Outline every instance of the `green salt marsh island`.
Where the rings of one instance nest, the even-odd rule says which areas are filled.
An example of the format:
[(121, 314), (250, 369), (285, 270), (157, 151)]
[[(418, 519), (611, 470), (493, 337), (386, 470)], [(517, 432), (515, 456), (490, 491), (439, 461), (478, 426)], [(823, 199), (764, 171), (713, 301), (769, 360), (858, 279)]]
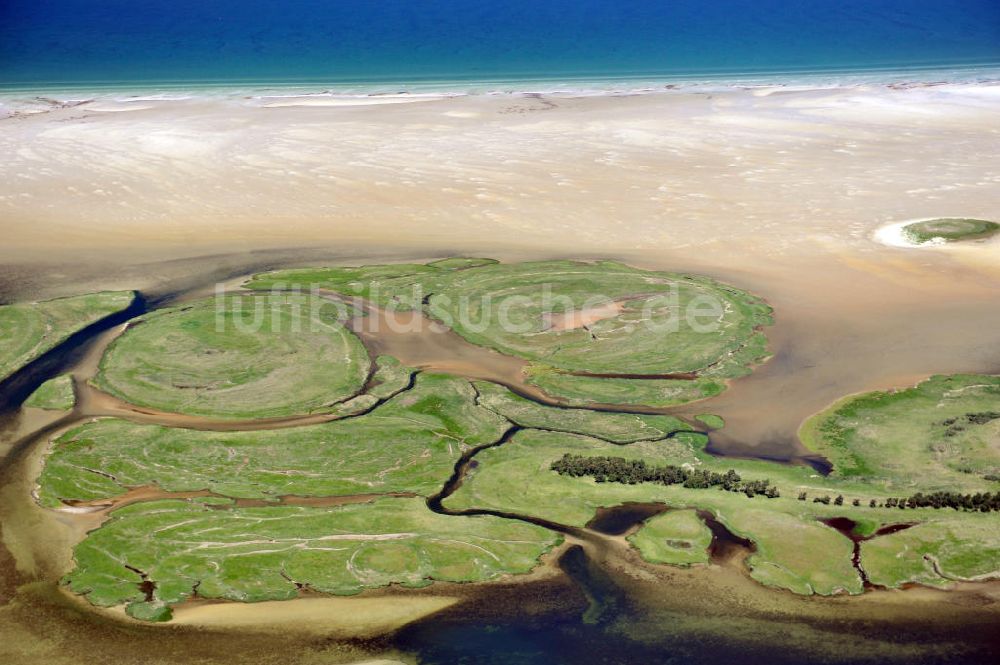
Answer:
[(68, 297), (33, 303), (18, 303), (0, 306), (0, 380), (42, 355), (76, 332), (110, 315), (125, 309), (133, 302), (134, 293), (129, 291), (105, 292)]
[(25, 402), (25, 406), (51, 410), (71, 410), (75, 401), (74, 390), (71, 375), (64, 374), (46, 381), (33, 392)]
[[(939, 586), (1000, 576), (1000, 378), (987, 375), (935, 376), (911, 388), (849, 396), (806, 421), (801, 441), (833, 465), (828, 475), (808, 466), (710, 455), (709, 438), (726, 423), (708, 407), (683, 418), (664, 408), (715, 394), (766, 358), (771, 310), (759, 297), (704, 277), (641, 270), (613, 262), (552, 261), (504, 264), (488, 259), (457, 258), (428, 263), (277, 271), (254, 276), (244, 291), (156, 310), (137, 318), (106, 350), (93, 384), (136, 408), (158, 410), (144, 420), (85, 416), (51, 437), (34, 493), (41, 506), (72, 516), (99, 511), (98, 523), (78, 544), (63, 583), (101, 607), (123, 606), (137, 620), (169, 620), (173, 607), (194, 596), (242, 601), (289, 599), (307, 590), (348, 595), (387, 585), (422, 586), (436, 581), (481, 582), (530, 571), (554, 547), (605, 511), (628, 503), (657, 507), (623, 536), (650, 565), (700, 566), (712, 561), (713, 535), (719, 528), (750, 544), (737, 563), (762, 584), (804, 595), (858, 594), (873, 586), (895, 588), (911, 583)], [(525, 362), (525, 380), (557, 399), (553, 404), (512, 385), (410, 366), (380, 351), (377, 335), (355, 334), (334, 300), (357, 296), (354, 311), (412, 310), (446, 325), (470, 343)], [(32, 402), (66, 405), (68, 376), (45, 383)], [(686, 312), (713, 304), (712, 325), (699, 331)], [(175, 413), (210, 418), (212, 427), (188, 429)]]
[(978, 240), (992, 237), (1000, 231), (1000, 224), (987, 220), (964, 218), (938, 218), (914, 222), (903, 226), (902, 231), (904, 237), (912, 243), (919, 244), (938, 242), (948, 243), (971, 240)]
[[(1000, 533), (996, 528), (1000, 498), (996, 476), (999, 414), (983, 410), (985, 405), (1000, 406), (996, 376), (937, 377), (922, 385), (924, 390), (934, 387), (949, 404), (941, 410), (941, 422), (939, 435), (951, 443), (953, 457), (948, 460), (919, 421), (913, 425), (912, 414), (926, 411), (927, 405), (919, 402), (902, 411), (876, 412), (885, 425), (906, 433), (903, 443), (873, 457), (862, 474), (855, 473), (852, 455), (831, 455), (833, 473), (825, 477), (806, 467), (751, 460), (719, 458), (705, 453), (706, 435), (683, 431), (662, 439), (621, 444), (581, 434), (535, 430), (519, 432), (502, 446), (484, 450), (475, 457), (478, 463), (444, 505), (455, 510), (481, 508), (507, 511), (574, 526), (585, 526), (600, 508), (628, 503), (661, 503), (679, 510), (694, 508), (708, 511), (734, 534), (750, 540), (756, 548), (747, 561), (754, 579), (803, 594), (861, 593), (866, 573), (874, 583), (889, 586), (932, 579), (939, 585), (1000, 574)], [(657, 563), (667, 557), (668, 540), (687, 541), (688, 528), (669, 533), (672, 517), (654, 517), (631, 538), (644, 556)], [(859, 566), (852, 565), (853, 542), (826, 521), (846, 518), (871, 535), (883, 528), (905, 524), (912, 530), (877, 536), (864, 543)], [(941, 540), (920, 538), (925, 557), (893, 573), (884, 568), (912, 550), (910, 539), (938, 531)], [(947, 435), (959, 415), (982, 430)], [(927, 498), (944, 488), (956, 494), (957, 508)], [(821, 452), (839, 444), (825, 438)], [(686, 561), (694, 554), (684, 551)]]
[(344, 325), (334, 304), (313, 296), (284, 294), (212, 298), (152, 312), (131, 323), (127, 331), (112, 343), (102, 361), (94, 384), (104, 391), (134, 405), (182, 414), (231, 419), (278, 417), (321, 411), (359, 394), (369, 375), (370, 359), (361, 341)]
[(526, 380), (554, 398), (578, 405), (598, 402), (663, 407), (706, 398), (724, 391), (727, 381), (744, 375), (768, 356), (764, 328), (772, 323), (770, 307), (758, 296), (703, 276), (645, 270), (610, 261), (549, 261), (506, 264), (487, 259), (457, 259), (421, 264), (378, 265), (340, 268), (283, 270), (256, 275), (246, 285), (249, 289), (267, 291), (322, 289), (393, 310), (418, 310), (451, 328), (470, 343), (528, 361)]
[(138, 619), (169, 620), (170, 606), (193, 596), (247, 602), (294, 599), (303, 588), (336, 595), (353, 595), (367, 589), (395, 584), (407, 587), (425, 586), (433, 581), (474, 582), (532, 570), (540, 556), (559, 542), (559, 535), (527, 523), (488, 516), (459, 519), (430, 512), (420, 499), (390, 498), (368, 503), (327, 507), (284, 506), (242, 509), (225, 500), (149, 501), (121, 508), (99, 529), (88, 536), (73, 552), (78, 566), (65, 579), (65, 584), (94, 604), (105, 607), (125, 604), (129, 614)]

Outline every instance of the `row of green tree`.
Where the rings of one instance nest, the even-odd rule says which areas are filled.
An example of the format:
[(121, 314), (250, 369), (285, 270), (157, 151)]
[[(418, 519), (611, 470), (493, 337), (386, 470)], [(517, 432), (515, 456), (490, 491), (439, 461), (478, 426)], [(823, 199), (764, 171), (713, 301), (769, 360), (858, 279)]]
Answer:
[(551, 464), (551, 469), (561, 474), (576, 477), (590, 476), (597, 482), (611, 482), (629, 484), (652, 482), (668, 485), (680, 484), (688, 488), (703, 488), (718, 487), (727, 491), (743, 493), (750, 497), (761, 495), (770, 498), (780, 497), (780, 491), (767, 480), (744, 481), (735, 470), (731, 469), (724, 473), (695, 469), (690, 469), (673, 465), (650, 466), (643, 460), (630, 460), (620, 457), (596, 456), (589, 457), (568, 453)]
[[(905, 500), (905, 506), (909, 508), (931, 507), (936, 508), (950, 508), (958, 510), (981, 512), (1000, 511), (1000, 492), (983, 492), (972, 494), (964, 494), (947, 491), (940, 491), (927, 494), (918, 492)], [(904, 499), (896, 499), (896, 507), (903, 507)], [(889, 504), (890, 499), (885, 504)]]
[[(987, 492), (962, 494), (957, 492), (940, 491), (927, 494), (917, 493), (907, 498), (887, 498), (880, 504), (878, 500), (872, 498), (868, 504), (870, 508), (884, 507), (889, 508), (909, 509), (928, 507), (937, 509), (946, 508), (975, 512), (985, 512), (1000, 511), (1000, 492)], [(812, 498), (814, 503), (832, 504), (838, 506), (843, 505), (844, 499), (840, 494), (834, 499), (827, 495)], [(808, 497), (806, 492), (801, 492), (798, 496), (799, 500), (805, 501)], [(851, 504), (856, 507), (861, 505), (860, 499), (854, 499)]]

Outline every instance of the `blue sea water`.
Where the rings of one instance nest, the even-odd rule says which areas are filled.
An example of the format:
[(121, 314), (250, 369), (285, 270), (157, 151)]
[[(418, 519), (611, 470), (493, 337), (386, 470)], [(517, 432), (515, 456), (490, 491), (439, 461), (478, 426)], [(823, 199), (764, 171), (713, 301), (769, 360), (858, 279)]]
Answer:
[(284, 85), (342, 87), (391, 85), (402, 89), (435, 83), (600, 80), (659, 80), (829, 72), (994, 67), (1000, 64), (1000, 0), (164, 0), (0, 0), (0, 89), (112, 88), (152, 89), (185, 86)]

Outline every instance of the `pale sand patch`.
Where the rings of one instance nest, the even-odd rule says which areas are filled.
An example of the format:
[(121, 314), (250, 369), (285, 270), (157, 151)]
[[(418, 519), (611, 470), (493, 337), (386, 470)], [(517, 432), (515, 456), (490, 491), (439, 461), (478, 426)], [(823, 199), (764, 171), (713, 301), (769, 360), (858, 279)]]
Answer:
[(95, 111), (105, 113), (110, 113), (127, 112), (145, 110), (156, 108), (155, 104), (145, 103), (119, 102), (96, 102), (86, 106), (86, 111)]
[(545, 313), (542, 318), (545, 331), (562, 332), (587, 327), (599, 321), (614, 317), (621, 313), (624, 308), (625, 300), (619, 300), (584, 309), (558, 313)]
[(89, 105), (56, 109), (0, 125), (0, 262), (60, 261), (90, 250), (105, 260), (157, 259), (278, 247), (341, 247), (355, 245), (434, 248), (520, 248), (543, 252), (558, 247), (568, 256), (640, 253), (649, 256), (700, 256), (724, 266), (759, 266), (829, 248), (854, 253), (872, 251), (871, 233), (888, 220), (951, 215), (956, 209), (984, 219), (999, 217), (995, 155), (1000, 153), (1000, 135), (994, 131), (1000, 101), (999, 86), (973, 85), (929, 89), (847, 88), (784, 91), (762, 96), (746, 90), (578, 97), (489, 95), (293, 95), (288, 97), (94, 100), (111, 108), (151, 105), (141, 113), (87, 112)]
[(77, 506), (63, 505), (52, 509), (64, 513), (79, 515), (94, 513), (104, 510), (106, 506), (98, 505)]
[(257, 628), (284, 632), (288, 631), (336, 636), (366, 637), (388, 633), (416, 620), (444, 609), (458, 602), (458, 598), (445, 596), (414, 596), (385, 598), (302, 598), (286, 601), (267, 601), (255, 603), (208, 603), (183, 605), (174, 609), (174, 617), (170, 624), (190, 625), (214, 628)]
[(398, 95), (385, 95), (359, 96), (313, 95), (261, 97), (258, 105), (265, 108), (302, 107), (341, 107), (383, 105), (390, 104), (403, 104), (444, 100), (454, 95), (420, 94), (400, 94)]
[(765, 97), (776, 94), (784, 94), (802, 92), (807, 92), (836, 89), (837, 85), (777, 85), (773, 86), (767, 86), (751, 88), (749, 93), (756, 97)]

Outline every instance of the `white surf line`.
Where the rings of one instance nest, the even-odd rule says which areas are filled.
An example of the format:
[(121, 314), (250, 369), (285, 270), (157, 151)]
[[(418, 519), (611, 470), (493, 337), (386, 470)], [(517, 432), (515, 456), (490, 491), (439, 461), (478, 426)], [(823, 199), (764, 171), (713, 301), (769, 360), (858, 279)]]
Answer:
[(464, 95), (457, 93), (409, 93), (387, 94), (357, 95), (328, 93), (305, 93), (307, 94), (267, 95), (254, 98), (249, 104), (265, 108), (302, 107), (312, 106), (321, 107), (367, 106), (374, 105), (400, 104), (437, 101), (459, 97)]
[(910, 219), (885, 225), (877, 229), (873, 235), (873, 239), (882, 244), (893, 247), (908, 248), (927, 248), (940, 247), (944, 245), (945, 241), (930, 241), (923, 243), (918, 243), (911, 240), (907, 237), (903, 230), (907, 226), (911, 224), (939, 219), (943, 219), (940, 217)]

